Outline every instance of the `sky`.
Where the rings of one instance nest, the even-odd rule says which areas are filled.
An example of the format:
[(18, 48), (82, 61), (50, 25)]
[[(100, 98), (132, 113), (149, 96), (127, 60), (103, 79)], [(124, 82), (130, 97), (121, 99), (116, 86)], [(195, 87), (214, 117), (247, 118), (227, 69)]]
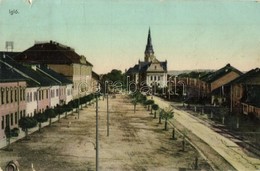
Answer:
[[(144, 60), (144, 54), (149, 28), (150, 26), (154, 51), (157, 59), (163, 61), (167, 60), (168, 64), (168, 70), (214, 69), (218, 69), (229, 63), (233, 66), (242, 71), (246, 71), (260, 66), (260, 2), (252, 0), (32, 0), (33, 4), (29, 4), (27, 0), (0, 0), (0, 50), (5, 50), (5, 41), (14, 41), (14, 51), (23, 51), (34, 45), (35, 41), (48, 41), (52, 40), (74, 48), (77, 53), (86, 57), (94, 66), (93, 70), (100, 74), (109, 72), (113, 69), (119, 69), (124, 71), (138, 63), (138, 60)], [(15, 11), (12, 16), (11, 11)]]

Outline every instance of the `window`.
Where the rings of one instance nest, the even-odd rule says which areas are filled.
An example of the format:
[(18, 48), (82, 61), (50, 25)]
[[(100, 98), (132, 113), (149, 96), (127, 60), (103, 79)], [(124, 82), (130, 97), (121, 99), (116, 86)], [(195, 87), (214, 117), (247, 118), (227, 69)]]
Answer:
[(154, 80), (156, 81), (156, 76), (154, 76)]
[(6, 103), (9, 103), (9, 90), (10, 89), (6, 88)]
[(157, 66), (154, 66), (155, 71), (157, 68)]
[(42, 99), (44, 99), (44, 91), (42, 89), (41, 93), (42, 95)]
[(2, 116), (1, 126), (2, 130), (5, 128), (4, 121), (4, 116)]
[(18, 122), (18, 114), (19, 113), (15, 112), (15, 124), (19, 123)]
[(48, 95), (48, 90), (46, 90), (46, 98), (48, 99), (49, 98)]
[(10, 100), (12, 104), (13, 100), (13, 89), (11, 87), (10, 92), (10, 99), (12, 100)]
[(11, 127), (13, 124), (13, 120), (14, 122), (13, 117), (13, 113), (11, 113)]
[(20, 90), (20, 101), (24, 100), (23, 99), (23, 92), (21, 88), (21, 86), (19, 92)]
[(41, 92), (39, 90), (39, 100), (41, 100), (42, 96), (41, 97)]
[(150, 76), (150, 80), (152, 81), (153, 80), (153, 76)]
[(29, 93), (27, 93), (27, 98), (26, 96), (27, 101), (28, 103), (30, 99), (29, 98)]
[(37, 92), (34, 92), (34, 101), (37, 101)]
[(59, 92), (58, 88), (57, 90), (56, 88), (56, 96), (58, 96)]
[(158, 81), (160, 81), (160, 76), (158, 76)]
[(14, 93), (15, 97), (15, 102), (17, 102), (17, 94), (18, 96), (17, 92), (17, 88), (15, 88), (15, 95)]
[(4, 104), (4, 88), (1, 88), (1, 104)]
[(25, 100), (25, 88), (24, 90), (23, 88), (22, 93), (23, 100)]
[(10, 125), (9, 116), (10, 118), (9, 114), (7, 115), (6, 116), (6, 126), (9, 125)]
[(32, 102), (32, 92), (30, 92), (30, 102)]

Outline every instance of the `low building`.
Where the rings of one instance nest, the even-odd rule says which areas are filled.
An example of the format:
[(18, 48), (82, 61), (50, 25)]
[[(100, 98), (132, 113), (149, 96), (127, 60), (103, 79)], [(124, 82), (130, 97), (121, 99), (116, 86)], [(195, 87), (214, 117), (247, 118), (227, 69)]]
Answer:
[(237, 114), (243, 113), (244, 115), (252, 114), (259, 118), (260, 118), (260, 69), (256, 68), (249, 71), (236, 79), (230, 83), (231, 87), (231, 112)]
[(207, 74), (199, 78), (200, 81), (198, 83), (200, 94), (205, 96), (209, 98), (211, 102), (211, 104), (220, 104), (229, 101), (230, 93), (230, 88), (227, 84), (242, 75), (243, 73), (229, 64), (227, 64), (227, 65), (220, 69), (212, 73)]

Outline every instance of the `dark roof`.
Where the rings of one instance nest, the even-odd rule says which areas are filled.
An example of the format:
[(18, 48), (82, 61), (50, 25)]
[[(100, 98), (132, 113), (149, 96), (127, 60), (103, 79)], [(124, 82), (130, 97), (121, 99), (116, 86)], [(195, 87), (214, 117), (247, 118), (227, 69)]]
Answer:
[(18, 63), (11, 58), (7, 56), (6, 57), (6, 58), (2, 60), (5, 62), (5, 63), (13, 67), (13, 69), (17, 71), (18, 73), (22, 75), (30, 81), (27, 82), (29, 86), (37, 86), (35, 85), (41, 86), (45, 86), (58, 85), (59, 83), (55, 81), (54, 80), (47, 77), (47, 76), (40, 72), (32, 69), (30, 66), (25, 66)]
[(0, 57), (4, 57), (5, 55), (11, 57), (12, 58), (16, 58), (14, 57), (21, 53), (22, 52), (14, 52), (4, 51), (0, 51)]
[(26, 78), (14, 70), (14, 68), (8, 65), (4, 62), (1, 59), (0, 61), (0, 82), (10, 82), (23, 81), (27, 81), (27, 78)]
[(227, 65), (220, 69), (210, 74), (207, 74), (202, 77), (200, 77), (201, 80), (206, 82), (209, 83), (213, 82), (218, 79), (222, 77), (228, 73), (233, 72), (231, 71), (238, 73), (236, 74), (242, 75), (242, 72), (233, 67), (229, 64), (227, 64)]
[[(146, 72), (148, 68), (151, 64), (153, 62), (149, 62), (139, 61), (139, 64), (137, 64), (133, 67), (129, 68), (126, 73), (127, 74), (140, 73), (138, 72), (142, 73)], [(162, 67), (166, 72), (167, 70), (167, 61), (163, 62), (159, 62)]]
[(17, 55), (15, 58), (17, 61), (30, 63), (39, 64), (66, 64), (77, 63), (81, 63), (81, 56), (76, 53), (73, 48), (68, 47), (56, 42), (51, 41), (49, 42), (36, 44), (23, 52)]
[(229, 83), (231, 84), (236, 83), (240, 83), (250, 85), (260, 85), (260, 69), (258, 68), (254, 68), (256, 69), (253, 69), (249, 71), (237, 78), (231, 82)]
[(45, 66), (38, 66), (37, 69), (37, 71), (39, 71), (46, 75), (46, 76), (52, 78), (50, 79), (55, 79), (57, 81), (61, 84), (73, 84), (73, 82), (68, 79), (62, 74), (56, 72), (52, 70)]
[(96, 72), (92, 71), (92, 78), (97, 79), (95, 80), (100, 80), (100, 77)]

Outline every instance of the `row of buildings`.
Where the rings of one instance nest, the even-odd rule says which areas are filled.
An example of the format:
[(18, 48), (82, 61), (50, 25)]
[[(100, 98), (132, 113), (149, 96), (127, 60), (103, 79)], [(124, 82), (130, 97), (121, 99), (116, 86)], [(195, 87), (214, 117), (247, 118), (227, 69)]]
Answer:
[[(246, 115), (251, 114), (259, 118), (260, 118), (260, 69), (258, 68), (253, 69), (245, 73), (243, 73), (229, 64), (214, 72), (210, 72), (204, 75), (200, 76), (196, 78), (184, 77), (176, 78), (177, 82), (181, 82), (185, 84), (188, 98), (198, 99), (198, 101), (205, 100), (207, 104), (220, 105), (228, 107), (230, 112), (234, 114), (244, 114)], [(174, 81), (171, 83), (175, 83)]]
[(153, 91), (153, 87), (165, 89), (167, 90), (163, 92), (176, 94), (176, 88), (182, 89), (182, 93), (177, 95), (181, 95), (188, 100), (196, 100), (198, 102), (204, 102), (216, 105), (224, 105), (229, 107), (231, 113), (242, 113), (247, 114), (251, 113), (260, 118), (260, 73), (259, 68), (253, 69), (245, 73), (243, 73), (229, 64), (218, 70), (213, 72), (209, 72), (203, 75), (197, 75), (197, 77), (191, 77), (189, 76), (181, 77), (177, 75), (169, 75), (167, 69), (167, 60), (163, 61), (160, 61), (155, 57), (152, 42), (150, 29), (149, 29), (146, 48), (144, 54), (144, 61), (139, 60), (137, 64), (127, 70), (126, 74), (130, 82), (134, 82), (139, 88), (148, 87)]
[(66, 104), (72, 100), (86, 95), (96, 90), (99, 79), (99, 75), (92, 71), (93, 65), (87, 61), (85, 57), (77, 54), (72, 48), (63, 45), (56, 42), (51, 41), (47, 42), (35, 43), (33, 46), (22, 52), (0, 52), (0, 116), (1, 120), (0, 125), (0, 140), (5, 138), (4, 130), (7, 125), (9, 125), (11, 129), (17, 127), (19, 119), (25, 116), (32, 116), (39, 112), (43, 112), (48, 108), (52, 108), (58, 105)]

